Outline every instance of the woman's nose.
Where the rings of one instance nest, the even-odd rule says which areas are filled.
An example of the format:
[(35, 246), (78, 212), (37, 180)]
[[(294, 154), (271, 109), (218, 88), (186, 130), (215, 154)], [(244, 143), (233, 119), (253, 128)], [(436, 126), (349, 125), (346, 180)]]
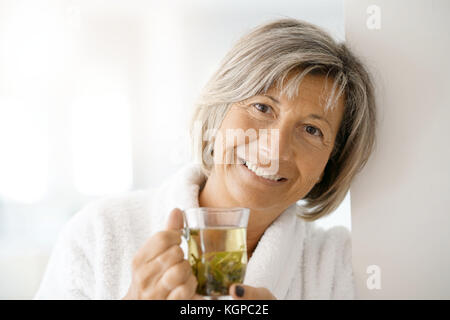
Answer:
[(294, 125), (289, 121), (281, 122), (280, 126), (278, 126), (279, 136), (278, 140), (279, 150), (279, 157), (280, 161), (288, 161), (292, 159), (294, 155), (293, 141), (294, 139), (293, 134), (294, 136)]
[(281, 126), (279, 127), (275, 127), (268, 129), (260, 135), (260, 154), (268, 160), (273, 161), (287, 161), (288, 159), (292, 159), (292, 141), (291, 130), (285, 126)]

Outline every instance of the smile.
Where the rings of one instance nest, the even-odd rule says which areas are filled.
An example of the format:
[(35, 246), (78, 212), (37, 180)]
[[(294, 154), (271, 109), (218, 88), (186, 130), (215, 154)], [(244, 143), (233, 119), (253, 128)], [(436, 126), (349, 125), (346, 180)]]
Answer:
[(272, 175), (267, 172), (268, 171), (263, 168), (259, 167), (256, 165), (242, 159), (239, 159), (241, 165), (243, 165), (246, 169), (259, 178), (264, 180), (268, 182), (278, 184), (287, 180), (287, 179), (281, 176), (277, 175)]

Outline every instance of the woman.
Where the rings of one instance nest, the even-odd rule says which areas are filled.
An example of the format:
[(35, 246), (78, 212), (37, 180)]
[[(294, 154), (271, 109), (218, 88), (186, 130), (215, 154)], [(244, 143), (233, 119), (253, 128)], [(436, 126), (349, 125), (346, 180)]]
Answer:
[(262, 25), (240, 39), (227, 55), (206, 86), (198, 102), (192, 123), (193, 146), (200, 161), (186, 166), (156, 190), (141, 190), (91, 203), (73, 217), (61, 233), (51, 257), (40, 288), (35, 298), (78, 299), (193, 299), (202, 298), (195, 294), (197, 283), (181, 247), (182, 209), (193, 207), (250, 207), (247, 242), (249, 260), (243, 284), (232, 284), (230, 294), (235, 299), (352, 299), (354, 295), (351, 261), (351, 245), (348, 229), (336, 227), (326, 231), (315, 227), (312, 222), (334, 211), (344, 198), (354, 177), (366, 162), (373, 148), (375, 137), (375, 104), (371, 80), (363, 65), (344, 45), (338, 43), (316, 26), (293, 19), (282, 19)]

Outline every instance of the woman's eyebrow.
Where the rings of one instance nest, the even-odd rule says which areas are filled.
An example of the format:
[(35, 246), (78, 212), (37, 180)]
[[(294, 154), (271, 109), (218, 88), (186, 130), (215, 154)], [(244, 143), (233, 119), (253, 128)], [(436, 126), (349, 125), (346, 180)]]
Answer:
[(329, 126), (331, 130), (332, 127), (329, 121), (325, 118), (319, 115), (315, 114), (311, 114), (307, 116), (307, 117), (320, 120), (325, 121)]
[(275, 98), (269, 95), (264, 95), (264, 96), (269, 98), (273, 101), (278, 104), (280, 103), (279, 100), (278, 100)]

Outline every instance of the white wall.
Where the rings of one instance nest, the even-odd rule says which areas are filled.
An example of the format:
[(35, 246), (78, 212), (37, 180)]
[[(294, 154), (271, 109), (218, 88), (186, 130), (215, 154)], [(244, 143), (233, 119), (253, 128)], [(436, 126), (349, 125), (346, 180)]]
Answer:
[[(352, 185), (351, 197), (353, 247), (353, 257), (358, 295), (361, 299), (386, 299), (401, 298), (407, 299), (450, 298), (450, 150), (449, 146), (450, 130), (450, 78), (448, 74), (450, 70), (449, 52), (450, 48), (450, 2), (443, 0), (432, 1), (404, 0), (391, 1), (369, 0), (345, 0), (346, 38), (351, 47), (367, 61), (376, 77), (379, 118), (377, 149), (367, 166)], [(381, 29), (369, 29), (366, 23), (371, 14), (365, 12), (370, 5), (376, 5), (380, 8)], [(373, 284), (375, 273), (367, 274), (367, 268), (372, 265), (378, 266), (381, 273), (381, 289), (368, 289), (367, 280)], [(373, 20), (369, 20), (369, 26), (376, 26)]]

